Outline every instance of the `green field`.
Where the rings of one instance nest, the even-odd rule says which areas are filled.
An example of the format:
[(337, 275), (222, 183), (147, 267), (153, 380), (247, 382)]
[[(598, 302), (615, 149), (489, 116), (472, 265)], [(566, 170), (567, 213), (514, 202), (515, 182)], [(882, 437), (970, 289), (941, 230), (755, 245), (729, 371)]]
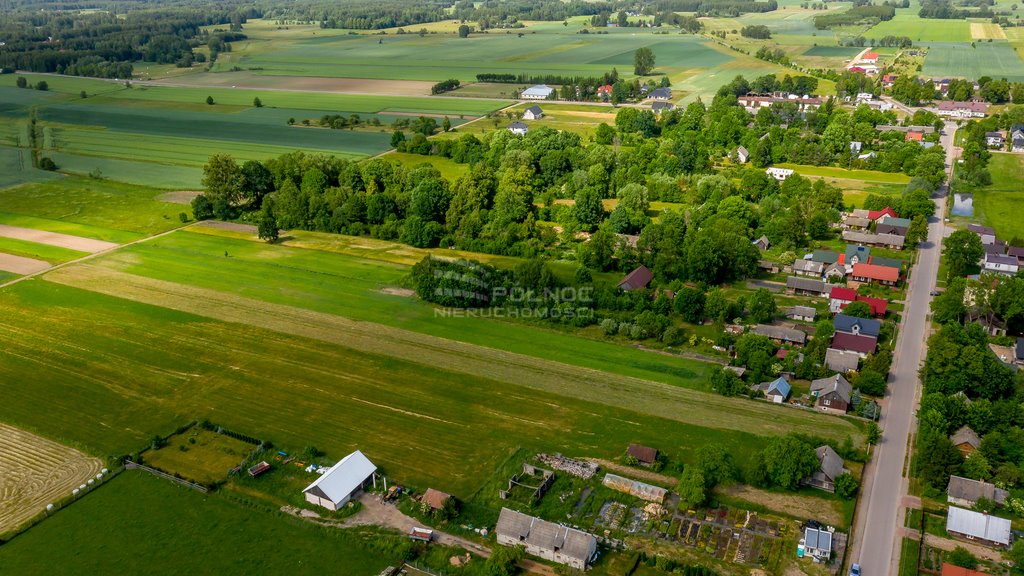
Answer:
[(28, 182), (53, 180), (59, 176), (55, 174), (39, 170), (32, 167), (31, 154), (29, 150), (4, 146), (0, 146), (0, 188), (11, 186)]
[(968, 43), (966, 48), (970, 48), (971, 37), (969, 21), (961, 20), (923, 19), (918, 17), (916, 13), (906, 12), (899, 12), (892, 20), (880, 22), (864, 33), (865, 38), (876, 39), (886, 36), (908, 36), (915, 44), (922, 42)]
[(862, 48), (857, 47), (835, 46), (818, 45), (814, 46), (803, 53), (804, 56), (815, 57), (838, 58), (851, 58), (859, 54)]
[(994, 228), (1000, 238), (1007, 240), (1016, 237), (1024, 238), (1024, 222), (1017, 218), (1016, 211), (1024, 193), (1020, 185), (1024, 180), (1024, 159), (1020, 155), (1008, 153), (993, 153), (988, 167), (993, 181), (992, 185), (974, 194), (975, 218)]
[[(124, 183), (176, 190), (195, 189), (201, 187), (202, 167), (163, 164), (153, 163), (141, 160), (126, 160), (109, 157), (77, 154), (62, 152), (49, 151), (44, 154), (54, 160), (60, 171), (76, 174), (91, 174), (98, 170), (104, 178), (111, 178)], [(106, 150), (89, 150), (90, 154)], [(187, 207), (182, 205), (182, 210), (188, 212)]]
[(828, 179), (859, 180), (865, 182), (870, 182), (892, 184), (906, 184), (911, 178), (903, 173), (893, 173), (868, 170), (854, 170), (825, 166), (814, 166), (780, 163), (777, 167), (794, 169), (798, 175), (809, 177), (820, 177)]
[(970, 44), (942, 42), (933, 42), (928, 44), (929, 50), (922, 69), (922, 75), (935, 78), (958, 77), (974, 79), (987, 75), (996, 78), (1005, 78), (1011, 81), (1024, 81), (1024, 63), (1011, 45), (1005, 41), (982, 42), (978, 40), (973, 48)]
[(219, 495), (205, 495), (138, 471), (127, 471), (26, 533), (0, 547), (0, 563), (5, 573), (29, 576), (48, 574), (96, 574), (109, 572), (114, 564), (118, 573), (149, 574), (283, 574), (307, 570), (312, 566), (344, 566), (346, 574), (371, 576), (397, 559), (384, 557), (361, 544), (373, 533), (321, 528), (279, 513), (246, 508)]
[(61, 263), (85, 256), (87, 253), (50, 245), (10, 238), (0, 237), (0, 252), (41, 260), (54, 264)]

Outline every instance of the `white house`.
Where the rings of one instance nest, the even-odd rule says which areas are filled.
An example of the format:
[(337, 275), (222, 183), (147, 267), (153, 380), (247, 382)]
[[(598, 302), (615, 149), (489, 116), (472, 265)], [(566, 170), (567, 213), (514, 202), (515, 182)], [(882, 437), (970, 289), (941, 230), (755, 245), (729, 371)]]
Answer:
[(1015, 275), (1019, 269), (1019, 264), (1017, 258), (1003, 255), (987, 253), (984, 258), (983, 265), (983, 271), (1008, 275)]
[(743, 146), (739, 146), (736, 151), (737, 160), (741, 163), (747, 163), (749, 159), (749, 153), (747, 149)]
[(508, 129), (511, 133), (522, 136), (527, 134), (529, 127), (524, 122), (515, 121), (508, 125)]
[(1004, 137), (1002, 131), (994, 131), (990, 132), (986, 132), (986, 143), (989, 148), (1002, 148), (1004, 144)]
[(979, 236), (983, 245), (995, 244), (996, 240), (994, 228), (975, 224), (968, 224), (967, 229)]
[(358, 450), (345, 457), (303, 490), (307, 502), (332, 510), (338, 510), (352, 499), (372, 478), (377, 468)]
[(538, 105), (534, 105), (529, 107), (524, 111), (523, 115), (523, 119), (528, 120), (537, 120), (543, 117), (543, 111)]
[(536, 85), (526, 89), (520, 95), (521, 99), (532, 100), (544, 100), (550, 98), (555, 91), (555, 89), (543, 84), (541, 85)]
[(766, 174), (772, 177), (778, 181), (784, 181), (790, 176), (794, 174), (794, 170), (792, 169), (771, 167), (771, 168), (766, 169)]

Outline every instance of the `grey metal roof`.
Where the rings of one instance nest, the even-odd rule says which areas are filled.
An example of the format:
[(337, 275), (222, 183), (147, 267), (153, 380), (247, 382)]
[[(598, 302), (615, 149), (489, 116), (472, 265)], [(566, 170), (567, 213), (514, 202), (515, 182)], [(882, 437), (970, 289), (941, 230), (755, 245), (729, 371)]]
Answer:
[(816, 392), (820, 395), (828, 394), (835, 391), (844, 401), (849, 402), (852, 394), (852, 386), (841, 374), (836, 374), (826, 378), (819, 379), (811, 381), (810, 392)]
[(849, 352), (832, 348), (828, 348), (826, 352), (825, 361), (827, 367), (835, 371), (846, 372), (857, 369), (859, 364), (859, 355), (855, 352)]
[(794, 306), (789, 309), (789, 315), (792, 316), (808, 317), (812, 317), (812, 318), (816, 316), (816, 309), (812, 307), (806, 306), (801, 306), (797, 305), (799, 306)]
[(880, 331), (881, 323), (877, 320), (860, 318), (841, 314), (837, 314), (834, 319), (834, 327), (837, 332), (856, 333), (861, 335), (878, 337)]
[(822, 281), (807, 277), (791, 276), (787, 278), (787, 288), (811, 291), (821, 294), (827, 293), (831, 288)]
[(806, 342), (807, 336), (805, 332), (795, 329), (786, 328), (781, 326), (758, 324), (751, 328), (752, 333), (768, 337), (768, 338), (802, 344)]
[(1011, 526), (1010, 520), (956, 507), (950, 505), (947, 519), (946, 530), (952, 532), (1001, 544), (1008, 545), (1010, 540)]
[(846, 230), (842, 232), (842, 237), (844, 241), (860, 243), (902, 247), (904, 244), (904, 238), (894, 234), (875, 234), (850, 230)]
[(956, 476), (951, 476), (947, 489), (947, 493), (950, 499), (963, 500), (975, 503), (981, 498), (986, 498), (991, 500), (1000, 505), (1004, 504), (1009, 494), (1006, 490), (998, 488), (993, 484), (982, 481)]
[(793, 262), (793, 268), (794, 272), (798, 271), (821, 275), (824, 269), (824, 263), (811, 260), (806, 260), (800, 259)]
[(524, 112), (530, 112), (533, 114), (542, 114), (542, 109), (538, 106), (536, 104), (525, 109)]

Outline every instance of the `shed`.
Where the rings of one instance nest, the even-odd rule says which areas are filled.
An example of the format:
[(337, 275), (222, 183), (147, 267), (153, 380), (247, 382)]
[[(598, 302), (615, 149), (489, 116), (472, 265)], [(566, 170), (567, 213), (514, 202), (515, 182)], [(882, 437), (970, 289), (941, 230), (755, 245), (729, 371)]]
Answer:
[(956, 507), (950, 506), (948, 512), (946, 530), (951, 536), (973, 541), (978, 541), (989, 546), (1002, 547), (1010, 546), (1011, 524), (1010, 520)]
[(357, 494), (372, 477), (377, 467), (358, 450), (345, 457), (303, 490), (306, 501), (333, 510), (337, 510), (346, 504), (353, 496)]
[(814, 296), (821, 296), (828, 293), (831, 287), (821, 280), (811, 278), (796, 276), (789, 276), (787, 279), (787, 288), (797, 294), (804, 294)]
[(770, 240), (764, 235), (763, 235), (750, 243), (759, 249), (758, 250), (762, 251), (766, 251), (770, 246)]
[(434, 510), (441, 510), (452, 497), (448, 494), (429, 487), (422, 497), (422, 502)]
[(658, 450), (653, 448), (633, 443), (630, 443), (627, 449), (627, 455), (637, 460), (640, 464), (648, 466), (653, 464), (656, 462), (658, 454)]
[(653, 278), (653, 273), (645, 266), (641, 265), (628, 274), (617, 286), (624, 291), (631, 291), (646, 288)]
[(803, 345), (807, 339), (807, 334), (800, 330), (773, 325), (762, 324), (758, 324), (750, 328), (751, 333), (767, 337), (772, 340), (784, 343), (790, 343), (799, 345)]
[(546, 85), (541, 84), (530, 87), (524, 90), (520, 95), (521, 99), (534, 100), (545, 100), (552, 96), (554, 89)]

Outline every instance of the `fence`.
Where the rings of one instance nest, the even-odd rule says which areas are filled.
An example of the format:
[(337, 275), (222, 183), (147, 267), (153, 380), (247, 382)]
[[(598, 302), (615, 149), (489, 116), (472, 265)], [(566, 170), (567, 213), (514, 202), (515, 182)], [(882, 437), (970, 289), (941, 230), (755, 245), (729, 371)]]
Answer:
[(204, 493), (208, 493), (210, 491), (206, 487), (171, 475), (156, 469), (130, 461), (125, 463), (125, 469), (140, 469), (154, 475), (177, 483)]

